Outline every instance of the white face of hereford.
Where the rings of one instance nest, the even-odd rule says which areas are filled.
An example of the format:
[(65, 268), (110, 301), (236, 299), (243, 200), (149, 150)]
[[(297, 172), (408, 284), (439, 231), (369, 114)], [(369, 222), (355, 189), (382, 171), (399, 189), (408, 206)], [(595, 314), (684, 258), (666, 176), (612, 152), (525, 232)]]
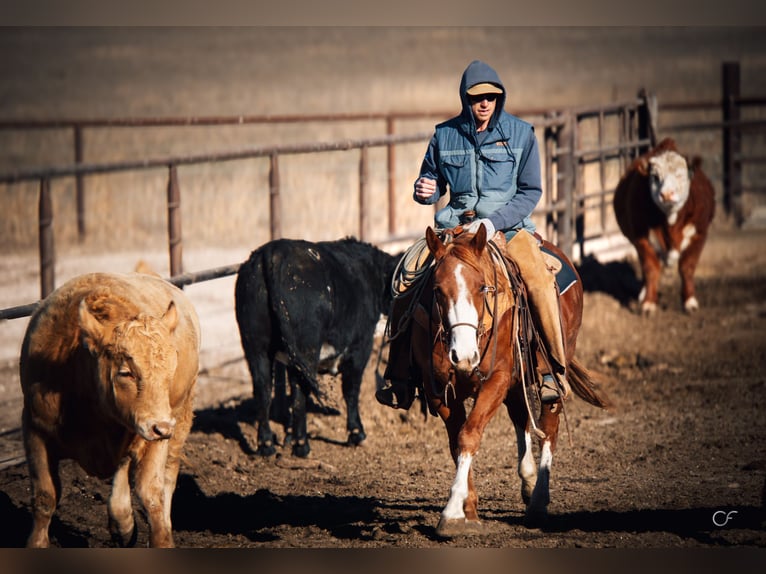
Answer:
[(654, 202), (668, 217), (669, 223), (673, 223), (678, 212), (688, 199), (690, 183), (688, 165), (683, 156), (673, 151), (668, 151), (649, 159), (649, 166), (651, 195)]

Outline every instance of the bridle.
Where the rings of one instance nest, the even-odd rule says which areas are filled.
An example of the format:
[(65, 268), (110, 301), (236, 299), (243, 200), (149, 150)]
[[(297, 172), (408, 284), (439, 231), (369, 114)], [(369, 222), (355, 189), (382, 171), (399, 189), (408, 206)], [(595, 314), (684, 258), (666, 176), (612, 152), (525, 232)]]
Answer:
[[(484, 383), (494, 370), (497, 350), (498, 308), (497, 283), (498, 285), (497, 266), (491, 254), (490, 261), (493, 273), (492, 285), (484, 283), (479, 289), (482, 296), (482, 308), (477, 324), (466, 322), (458, 322), (450, 325), (445, 330), (445, 322), (438, 303), (431, 306), (437, 310), (438, 328), (436, 333), (432, 333), (432, 339), (434, 346), (437, 340), (441, 341), (443, 348), (448, 350), (449, 344), (448, 338), (454, 328), (461, 326), (473, 328), (476, 333), (477, 347), (482, 349), (482, 339), (490, 332), (492, 344), (491, 359), (489, 368), (486, 374), (481, 372), (479, 368), (483, 362), (490, 347), (488, 343), (483, 346), (479, 362), (469, 376), (476, 375), (480, 382)], [(454, 367), (450, 367), (449, 380), (444, 390), (444, 398), (446, 403), (448, 387), (452, 387), (453, 396), (456, 396), (454, 385), (456, 375)], [(489, 311), (490, 304), (488, 298), (490, 293), (494, 293), (494, 299), (490, 313), (491, 321), (491, 326), (489, 330), (485, 328), (485, 313)], [(434, 266), (434, 277), (438, 268), (447, 256), (444, 257)], [(438, 284), (434, 282), (434, 300)], [(434, 382), (432, 377), (432, 388), (436, 391)], [(495, 245), (489, 241), (487, 249), (490, 249), (490, 245)]]

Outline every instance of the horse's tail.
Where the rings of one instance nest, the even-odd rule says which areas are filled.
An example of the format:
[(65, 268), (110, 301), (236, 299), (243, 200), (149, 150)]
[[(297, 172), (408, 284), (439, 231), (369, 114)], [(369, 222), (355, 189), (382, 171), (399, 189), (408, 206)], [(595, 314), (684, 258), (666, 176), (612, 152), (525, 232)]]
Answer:
[(573, 358), (568, 362), (567, 369), (567, 379), (575, 394), (583, 400), (597, 407), (607, 409), (613, 408), (614, 403), (608, 396), (597, 384), (585, 366), (580, 363), (577, 359)]

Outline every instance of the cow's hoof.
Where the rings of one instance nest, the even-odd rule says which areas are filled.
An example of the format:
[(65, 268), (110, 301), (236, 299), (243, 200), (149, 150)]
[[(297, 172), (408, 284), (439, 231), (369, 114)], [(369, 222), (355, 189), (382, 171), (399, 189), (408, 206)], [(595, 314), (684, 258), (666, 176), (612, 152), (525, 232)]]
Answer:
[(481, 521), (477, 520), (468, 520), (464, 518), (459, 518), (447, 519), (442, 516), (436, 528), (437, 535), (443, 538), (450, 538), (463, 535), (478, 534), (484, 531), (484, 527)]
[(299, 440), (293, 444), (292, 451), (293, 456), (304, 458), (308, 456), (310, 452), (310, 446), (307, 440)]
[(269, 441), (270, 442), (265, 442), (259, 443), (258, 449), (256, 450), (256, 454), (260, 456), (267, 457), (274, 455), (277, 451), (273, 442)]
[(532, 529), (535, 528), (543, 528), (547, 524), (548, 518), (548, 513), (546, 509), (532, 510), (528, 508), (525, 514), (523, 523), (525, 527)]
[(693, 313), (699, 309), (699, 301), (693, 296), (685, 301), (684, 305), (684, 309), (686, 313)]
[(117, 546), (124, 548), (131, 548), (136, 545), (138, 533), (135, 522), (135, 517), (134, 515), (133, 525), (129, 532), (125, 533), (120, 533), (115, 523), (110, 520), (109, 523), (109, 528), (112, 540)]
[(646, 316), (651, 316), (655, 314), (657, 310), (657, 304), (653, 302), (645, 302), (647, 301), (641, 303), (640, 307), (640, 311), (641, 315)]
[(348, 440), (348, 444), (352, 446), (357, 446), (361, 445), (366, 438), (366, 435), (364, 431), (360, 429), (354, 429), (349, 433)]

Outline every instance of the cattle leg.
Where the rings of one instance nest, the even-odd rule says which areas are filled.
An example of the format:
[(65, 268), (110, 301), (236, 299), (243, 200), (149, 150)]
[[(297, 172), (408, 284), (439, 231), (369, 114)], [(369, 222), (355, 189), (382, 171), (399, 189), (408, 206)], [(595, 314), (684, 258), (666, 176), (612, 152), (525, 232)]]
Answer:
[(310, 452), (310, 446), (307, 433), (307, 421), (306, 396), (301, 385), (300, 386), (298, 377), (302, 376), (295, 368), (289, 368), (289, 376), (292, 399), (292, 455), (303, 458), (308, 456)]
[(690, 313), (699, 309), (699, 303), (695, 295), (694, 274), (702, 252), (706, 237), (702, 235), (693, 235), (688, 246), (681, 254), (678, 268), (681, 281), (682, 303), (685, 311)]
[(135, 545), (137, 538), (137, 532), (131, 501), (129, 474), (130, 458), (124, 458), (113, 477), (111, 493), (107, 502), (108, 520), (108, 525), (110, 533), (114, 542), (123, 547), (131, 547)]
[(348, 444), (355, 446), (360, 445), (366, 438), (366, 434), (363, 427), (359, 410), (359, 398), (363, 371), (354, 365), (346, 365), (344, 364), (341, 369), (342, 381), (342, 390), (344, 401), (346, 405), (347, 415)]
[(270, 456), (276, 453), (275, 442), (275, 437), (270, 425), (270, 410), (273, 390), (272, 369), (272, 364), (268, 357), (262, 354), (247, 357), (248, 363), (252, 378), (253, 392), (257, 430), (257, 440), (258, 444), (256, 453), (261, 456)]
[(561, 400), (552, 403), (542, 405), (542, 410), (539, 425), (545, 436), (540, 443), (540, 459), (535, 486), (525, 514), (525, 524), (529, 527), (538, 527), (543, 525), (547, 519), (548, 513), (547, 508), (550, 501), (550, 478), (553, 455), (556, 447), (559, 423), (559, 413), (562, 407)]
[(150, 547), (174, 547), (170, 520), (166, 518), (165, 503), (165, 470), (168, 457), (169, 440), (158, 440), (148, 444), (141, 460), (137, 465), (135, 477), (135, 488), (137, 496), (146, 513), (150, 529)]
[(50, 452), (44, 439), (35, 431), (29, 428), (26, 422), (27, 414), (24, 408), (24, 442), (32, 488), (33, 527), (27, 541), (27, 547), (44, 548), (49, 546), (49, 527), (61, 493), (61, 487), (58, 472), (58, 459)]
[(164, 512), (166, 521), (170, 526), (172, 523), (171, 516), (173, 496), (175, 491), (180, 465), (183, 447), (191, 430), (193, 419), (193, 412), (191, 404), (188, 404), (188, 411), (182, 413), (178, 418), (174, 434), (169, 440), (168, 451), (164, 475)]
[(642, 238), (637, 241), (635, 245), (641, 266), (644, 285), (639, 296), (640, 313), (649, 315), (655, 312), (657, 308), (658, 296), (658, 289), (661, 272), (661, 263), (654, 248), (651, 244), (648, 238)]

